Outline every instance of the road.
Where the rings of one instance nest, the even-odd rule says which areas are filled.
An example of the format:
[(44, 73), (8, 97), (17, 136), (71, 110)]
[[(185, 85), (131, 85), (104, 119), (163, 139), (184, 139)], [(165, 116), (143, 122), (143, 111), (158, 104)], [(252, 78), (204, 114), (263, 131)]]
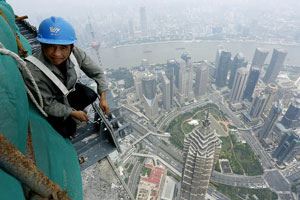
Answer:
[[(181, 153), (178, 152), (166, 145), (156, 136), (148, 136), (147, 138), (146, 136), (146, 141), (149, 141), (151, 148), (152, 149), (157, 152), (156, 156), (157, 155), (160, 153), (164, 155), (165, 155), (164, 158), (168, 158), (168, 163), (170, 160), (170, 164), (172, 160), (174, 162), (172, 163), (177, 163), (176, 166), (179, 171), (181, 171), (182, 165), (176, 160), (182, 161), (183, 159)], [(132, 125), (133, 129), (138, 133), (141, 135), (148, 133), (148, 130), (139, 124), (135, 122), (133, 122)], [(174, 158), (178, 159), (177, 160), (174, 159)], [(161, 150), (164, 149), (165, 151)], [(181, 168), (179, 167), (180, 165), (181, 167)], [(165, 152), (166, 151), (168, 152)]]
[[(229, 185), (234, 186), (236, 186), (248, 188), (255, 188), (253, 187), (261, 188), (266, 187), (266, 184), (262, 177), (243, 176), (235, 175), (227, 175), (214, 171), (212, 176), (212, 180), (215, 182)], [(177, 152), (176, 152), (169, 147), (163, 144), (160, 140), (155, 137), (151, 136), (142, 141), (148, 146), (151, 151), (152, 155), (157, 155), (168, 162), (172, 164), (172, 165), (177, 171), (181, 172), (182, 170), (183, 165), (169, 155), (167, 154), (171, 154), (180, 160), (183, 160), (182, 156)], [(140, 124), (133, 124), (133, 128), (138, 132), (141, 134), (144, 134), (138, 131), (141, 131), (145, 133), (147, 130), (139, 125)], [(159, 148), (158, 147), (162, 145), (164, 145), (164, 147), (168, 152), (169, 153), (167, 153)]]
[[(231, 121), (233, 122), (240, 132), (245, 133), (241, 135), (251, 147), (255, 154), (259, 156), (260, 157), (262, 166), (266, 169), (272, 169), (275, 167), (274, 166), (269, 155), (264, 151), (259, 142), (256, 138), (251, 130), (245, 130), (245, 126), (237, 116), (237, 115), (232, 112), (228, 107), (228, 106), (221, 103), (219, 103), (219, 107), (222, 112), (228, 115)], [(220, 94), (216, 94), (217, 97)]]
[[(180, 108), (179, 110), (175, 110), (169, 113), (165, 118), (160, 121), (156, 127), (157, 127), (157, 130), (161, 129), (163, 125), (167, 125), (178, 115), (184, 113), (197, 107), (202, 106), (208, 103), (208, 101), (205, 101), (204, 99), (202, 100), (197, 101), (199, 102), (193, 103), (191, 104)], [(221, 101), (222, 99), (222, 97), (221, 96), (217, 96), (213, 94), (209, 94), (207, 98), (211, 100), (212, 102), (216, 103)]]
[[(174, 168), (168, 163), (158, 156), (154, 155), (145, 154), (133, 153), (132, 156), (146, 157), (151, 158), (158, 161), (159, 162), (165, 166), (172, 171), (172, 172), (181, 177), (181, 172), (178, 171)], [(208, 193), (217, 200), (229, 200), (229, 199), (219, 192), (218, 192), (211, 187), (208, 188)]]
[(227, 185), (235, 186), (235, 187), (254, 188), (266, 188), (267, 186), (264, 179), (260, 176), (249, 176), (235, 175), (223, 174), (216, 171), (214, 171), (211, 178), (212, 181), (215, 182)]
[(272, 170), (266, 170), (264, 176), (264, 178), (267, 182), (270, 187), (271, 188), (275, 191), (279, 192), (288, 192), (290, 190), (290, 186), (289, 182), (282, 176), (282, 174), (276, 169)]
[(295, 165), (291, 166), (291, 167), (286, 169), (282, 172), (285, 177), (289, 180), (291, 184), (298, 183), (300, 183), (300, 163), (296, 163)]
[(151, 135), (162, 137), (170, 137), (170, 135), (160, 134), (154, 133), (150, 131), (148, 133), (142, 136), (133, 143), (132, 146), (133, 146), (148, 136)]
[[(158, 146), (156, 145), (164, 145), (161, 141), (157, 139), (157, 137), (150, 136), (143, 140), (143, 141), (146, 146), (151, 150), (152, 154), (157, 155), (159, 155), (160, 159), (165, 161), (164, 163), (172, 166), (174, 171), (176, 171), (174, 173), (178, 174), (180, 177), (183, 165), (176, 160), (175, 160), (169, 155), (165, 152), (159, 148), (157, 148)], [(209, 186), (208, 193), (212, 196), (217, 200), (229, 200), (229, 199), (219, 192), (210, 187)], [(146, 129), (145, 129), (138, 124), (137, 125), (133, 127), (137, 132), (136, 128), (137, 129), (143, 132), (139, 134), (142, 134), (146, 132)], [(182, 160), (182, 157), (178, 152), (171, 150), (171, 153), (176, 155), (178, 159)], [(170, 147), (164, 146), (164, 148), (168, 149)], [(136, 136), (134, 137), (138, 137), (140, 136)]]
[(132, 194), (134, 194), (138, 186), (138, 183), (142, 168), (143, 168), (143, 164), (139, 162), (139, 164), (136, 170), (131, 173), (132, 174), (133, 174), (132, 184), (131, 186), (131, 190)]
[(132, 156), (146, 157), (154, 159), (156, 163), (158, 161), (172, 171), (172, 172), (181, 177), (181, 173), (182, 175), (181, 171), (179, 171), (167, 162), (158, 156), (154, 155), (147, 154), (133, 153)]
[(137, 163), (136, 161), (133, 167), (132, 172), (130, 174), (128, 181), (128, 187), (132, 193), (133, 194), (134, 194), (136, 187), (135, 187), (137, 182), (136, 180), (140, 173), (138, 173), (137, 174), (138, 170), (140, 172), (140, 171), (142, 167), (141, 163), (138, 161)]
[[(245, 130), (245, 126), (238, 117), (238, 116), (229, 109), (227, 105), (225, 105), (221, 102), (222, 98), (219, 94), (209, 95), (210, 100), (218, 105), (221, 111), (226, 114), (239, 130), (243, 137), (253, 150), (255, 154), (259, 156), (262, 165), (265, 170), (264, 176), (260, 177), (255, 177), (232, 175), (227, 175), (219, 173), (214, 170), (212, 177), (212, 181), (223, 184), (241, 187), (250, 188), (265, 188), (269, 186), (272, 190), (282, 197), (282, 199), (286, 199), (290, 194), (290, 187), (283, 187), (279, 185), (283, 183), (287, 186), (289, 186), (289, 182), (286, 180), (292, 181), (296, 178), (296, 179), (300, 178), (300, 164), (299, 166), (299, 170), (294, 172), (292, 177), (290, 174), (289, 176), (287, 170), (283, 177), (277, 168), (275, 168), (273, 163), (270, 157), (263, 149), (251, 130)], [(149, 136), (144, 141), (151, 150), (154, 155), (159, 155), (161, 160), (167, 160), (164, 165), (168, 166), (172, 165), (173, 169), (177, 174), (181, 176), (182, 164), (177, 161), (182, 159), (181, 154), (171, 148), (167, 146), (163, 143), (157, 137)], [(157, 128), (160, 128), (164, 125), (170, 123), (172, 119), (181, 114), (188, 111), (200, 106), (204, 105), (210, 102), (200, 101), (199, 102), (183, 107), (178, 110), (174, 111), (170, 113), (158, 124)], [(142, 126), (134, 122), (135, 126), (134, 127), (140, 134), (145, 135), (149, 131)], [(158, 147), (162, 147), (169, 153), (167, 153)], [(179, 158), (176, 160), (173, 158)], [(273, 179), (272, 177), (276, 175)]]
[(225, 196), (221, 193), (213, 189), (213, 188), (209, 186), (208, 189), (207, 193), (217, 200), (231, 200)]
[(264, 169), (273, 169), (275, 168), (269, 155), (264, 151), (259, 142), (252, 134), (253, 134), (252, 131), (241, 131), (239, 132), (243, 133), (243, 137), (246, 141), (251, 147), (255, 154), (259, 156), (261, 163)]
[[(290, 182), (291, 180), (283, 176), (281, 172), (277, 169), (275, 168), (273, 163), (268, 153), (266, 153), (262, 147), (252, 131), (253, 130), (245, 130), (245, 126), (244, 125), (241, 121), (226, 105), (221, 104), (223, 103), (219, 103), (219, 106), (222, 112), (226, 113), (238, 129), (240, 133), (243, 133), (242, 136), (251, 147), (255, 154), (259, 156), (262, 165), (264, 169), (264, 173), (263, 177), (262, 177), (265, 182), (272, 191), (277, 193), (281, 199), (293, 199), (291, 195), (290, 186), (289, 180)], [(230, 185), (231, 182), (226, 183)], [(296, 172), (298, 173), (300, 170)], [(227, 180), (228, 181), (229, 177)]]

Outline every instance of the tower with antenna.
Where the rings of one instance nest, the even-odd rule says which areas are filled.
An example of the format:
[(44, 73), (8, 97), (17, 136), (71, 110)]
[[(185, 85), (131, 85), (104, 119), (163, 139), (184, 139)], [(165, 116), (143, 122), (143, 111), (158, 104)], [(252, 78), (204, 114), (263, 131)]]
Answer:
[(89, 25), (92, 38), (93, 42), (92, 40), (91, 46), (95, 51), (98, 61), (100, 66), (102, 66), (102, 64), (100, 54), (100, 50), (99, 52), (100, 46), (100, 42), (96, 40), (94, 31), (90, 21), (90, 18), (88, 18), (88, 21)]
[(202, 126), (197, 127), (191, 132), (186, 135), (185, 134), (184, 143), (183, 158), (184, 164), (182, 172), (180, 195), (180, 200), (205, 200), (205, 197), (208, 190), (210, 180), (214, 167), (218, 160), (219, 155), (221, 151), (222, 142), (217, 136), (215, 131), (210, 127), (209, 114), (209, 110), (206, 114), (206, 118), (202, 122)]

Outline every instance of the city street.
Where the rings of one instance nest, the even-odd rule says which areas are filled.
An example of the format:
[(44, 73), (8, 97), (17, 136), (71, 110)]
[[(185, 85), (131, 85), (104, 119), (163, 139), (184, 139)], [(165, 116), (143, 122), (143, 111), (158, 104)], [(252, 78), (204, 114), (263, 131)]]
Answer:
[[(261, 163), (265, 171), (264, 175), (255, 177), (230, 174), (224, 174), (214, 171), (212, 175), (211, 180), (214, 182), (237, 187), (241, 187), (253, 189), (260, 189), (269, 187), (284, 199), (288, 199), (290, 196), (290, 183), (286, 180), (293, 181), (288, 174), (293, 174), (293, 177), (300, 178), (300, 173), (297, 167), (290, 171), (286, 171), (284, 174), (287, 178), (287, 179), (282, 176), (278, 169), (275, 169), (274, 165), (270, 157), (263, 149), (251, 130), (247, 130), (244, 125), (235, 113), (232, 112), (227, 106), (222, 103), (222, 98), (219, 94), (209, 95), (210, 101), (217, 104), (222, 112), (226, 114), (229, 118), (236, 126), (244, 139), (251, 147), (256, 155), (258, 155)], [(159, 137), (149, 134), (149, 130), (138, 123), (132, 121), (133, 127), (136, 133), (137, 142), (142, 142), (149, 148), (152, 155), (158, 155), (157, 157), (149, 156), (158, 160), (166, 166), (173, 169), (172, 171), (181, 175), (183, 164), (177, 161), (182, 159), (181, 154), (163, 143)], [(157, 127), (160, 128), (164, 125), (169, 123), (177, 116), (193, 109), (197, 107), (205, 105), (207, 102), (203, 100), (183, 107), (178, 110), (171, 112), (164, 118), (160, 122)], [(222, 199), (222, 197), (214, 191), (213, 195), (220, 196), (216, 199)]]

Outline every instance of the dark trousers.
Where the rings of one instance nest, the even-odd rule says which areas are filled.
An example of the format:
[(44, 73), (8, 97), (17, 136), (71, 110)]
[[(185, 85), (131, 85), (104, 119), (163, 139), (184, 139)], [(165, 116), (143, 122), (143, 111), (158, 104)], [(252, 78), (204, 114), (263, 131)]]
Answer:
[[(82, 110), (89, 105), (95, 101), (97, 97), (97, 95), (93, 90), (86, 86), (80, 83), (76, 83), (75, 87), (75, 91), (72, 92), (67, 96), (70, 106), (76, 110)], [(48, 116), (47, 121), (51, 124), (53, 128), (65, 138), (69, 138), (69, 137), (74, 135), (76, 131), (76, 123), (72, 117), (70, 116), (65, 119), (65, 121), (63, 117), (58, 117)]]

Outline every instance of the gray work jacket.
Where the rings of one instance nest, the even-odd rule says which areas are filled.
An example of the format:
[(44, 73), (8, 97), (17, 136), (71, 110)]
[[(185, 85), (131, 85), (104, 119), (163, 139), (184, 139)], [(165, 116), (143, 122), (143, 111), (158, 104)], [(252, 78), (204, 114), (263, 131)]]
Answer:
[[(29, 61), (26, 61), (27, 66), (31, 72), (37, 84), (43, 98), (44, 105), (44, 109), (47, 114), (56, 117), (63, 117), (65, 118), (69, 116), (72, 110), (66, 99), (58, 87), (37, 67)], [(108, 88), (104, 73), (102, 69), (92, 61), (90, 57), (86, 55), (86, 53), (77, 47), (74, 46), (73, 51), (72, 51), (78, 63), (81, 70), (90, 78), (96, 81), (98, 87), (97, 88), (98, 93), (100, 94)], [(73, 88), (77, 80), (77, 76), (74, 67), (74, 66), (69, 57), (65, 62), (67, 70), (65, 78), (60, 70), (54, 65), (49, 62), (41, 51), (40, 51), (32, 55), (35, 57), (48, 67), (67, 88), (69, 90)], [(35, 97), (37, 97), (33, 86), (26, 73), (22, 73), (27, 87), (31, 90)]]

